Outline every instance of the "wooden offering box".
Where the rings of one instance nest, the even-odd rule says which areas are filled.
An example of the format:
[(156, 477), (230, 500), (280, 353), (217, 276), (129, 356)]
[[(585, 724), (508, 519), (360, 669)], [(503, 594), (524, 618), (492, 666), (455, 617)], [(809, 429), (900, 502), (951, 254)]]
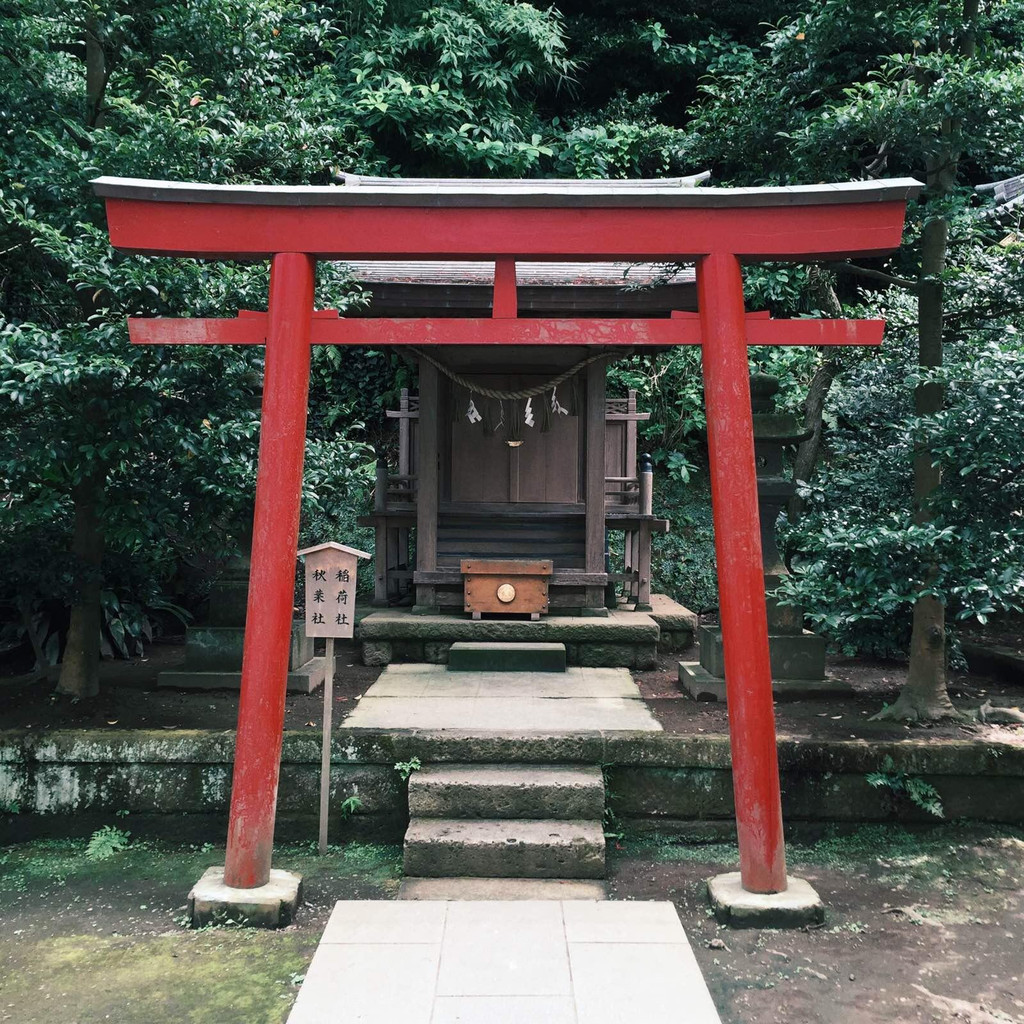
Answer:
[(534, 618), (548, 611), (548, 583), (553, 571), (553, 562), (549, 560), (503, 560), (463, 559), (460, 567), (464, 578), (464, 610), (471, 613), (476, 620), (482, 613), (529, 614)]

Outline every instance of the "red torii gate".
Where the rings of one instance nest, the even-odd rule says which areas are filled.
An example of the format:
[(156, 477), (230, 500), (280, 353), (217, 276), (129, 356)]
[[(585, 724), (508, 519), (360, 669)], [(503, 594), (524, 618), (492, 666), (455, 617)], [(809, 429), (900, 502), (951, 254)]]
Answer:
[[(906, 202), (923, 188), (913, 178), (780, 188), (717, 189), (642, 182), (401, 180), (335, 187), (222, 186), (102, 177), (92, 183), (105, 200), (111, 241), (120, 251), (153, 255), (271, 261), (268, 313), (241, 313), (237, 319), (130, 319), (130, 339), (137, 344), (266, 344), (266, 354), (250, 584), (224, 883), (240, 889), (260, 887), (269, 879), (279, 771), (312, 344), (359, 345), (564, 344), (631, 347), (701, 344), (737, 825), (743, 888), (756, 893), (782, 892), (787, 885), (758, 517), (747, 345), (878, 345), (883, 321), (811, 320), (776, 321), (744, 310), (741, 261), (829, 258), (886, 254), (900, 244)], [(316, 259), (494, 259), (496, 266), (493, 317), (489, 319), (350, 319), (312, 308)], [(515, 260), (695, 261), (699, 312), (666, 319), (516, 319)]]

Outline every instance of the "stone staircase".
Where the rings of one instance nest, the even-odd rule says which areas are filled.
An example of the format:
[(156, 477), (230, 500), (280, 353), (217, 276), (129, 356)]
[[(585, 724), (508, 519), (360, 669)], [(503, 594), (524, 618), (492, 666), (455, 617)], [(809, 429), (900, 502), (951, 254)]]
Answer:
[[(426, 879), (451, 879), (478, 893), (485, 879), (557, 880), (564, 889), (570, 880), (603, 879), (605, 874), (605, 841), (603, 823), (605, 796), (602, 772), (597, 765), (467, 764), (428, 765), (409, 776), (409, 825), (404, 844), (405, 889), (436, 891), (436, 886), (425, 885)], [(469, 655), (479, 670), (494, 671), (499, 664), (522, 673), (529, 652), (484, 651), (476, 643)], [(553, 645), (544, 645), (546, 650), (531, 652), (543, 665), (533, 671), (552, 671)], [(579, 895), (600, 899), (600, 885), (580, 891)], [(536, 882), (525, 889), (532, 897), (539, 890)], [(511, 882), (501, 890), (516, 892)]]

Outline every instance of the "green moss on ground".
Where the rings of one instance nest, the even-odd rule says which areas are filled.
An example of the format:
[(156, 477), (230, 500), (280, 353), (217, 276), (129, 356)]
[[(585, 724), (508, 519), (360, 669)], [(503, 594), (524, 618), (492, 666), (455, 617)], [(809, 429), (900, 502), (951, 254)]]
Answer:
[(0, 913), (6, 926), (0, 934), (0, 1018), (24, 1024), (229, 1024), (279, 1024), (286, 1018), (335, 900), (393, 898), (401, 875), (400, 847), (360, 844), (332, 847), (322, 859), (311, 844), (276, 848), (275, 863), (303, 874), (306, 901), (294, 926), (277, 932), (228, 927), (193, 930), (186, 927), (185, 902), (188, 890), (208, 866), (224, 863), (223, 847), (136, 841), (102, 861), (87, 858), (85, 840), (48, 840), (0, 849)]
[[(823, 868), (839, 871), (856, 871), (869, 864), (881, 865), (888, 873), (881, 880), (929, 883), (949, 876), (951, 870), (966, 876), (977, 870), (975, 850), (982, 844), (1002, 840), (1024, 840), (1024, 829), (998, 825), (952, 822), (925, 828), (909, 829), (893, 825), (868, 825), (845, 830), (828, 829), (822, 837), (812, 842), (787, 842), (787, 861), (790, 868), (801, 869)], [(736, 843), (716, 841), (701, 843), (655, 834), (623, 838), (617, 851), (610, 851), (612, 859), (645, 858), (663, 862), (719, 864), (722, 870), (734, 869), (739, 863)]]
[(244, 1021), (248, 1024), (277, 1024), (285, 1020), (316, 941), (307, 935), (221, 929), (195, 932), (177, 931), (142, 937), (104, 937), (76, 934), (19, 943), (2, 987), (3, 1004), (17, 1009), (17, 1019), (25, 1024), (90, 1024), (94, 1021), (146, 1021), (152, 1024), (223, 1024), (227, 1021)]

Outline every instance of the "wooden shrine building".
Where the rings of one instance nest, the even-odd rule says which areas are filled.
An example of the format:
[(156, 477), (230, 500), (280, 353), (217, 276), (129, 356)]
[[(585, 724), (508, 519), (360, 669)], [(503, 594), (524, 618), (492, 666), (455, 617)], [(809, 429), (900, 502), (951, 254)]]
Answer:
[[(668, 530), (669, 523), (652, 515), (652, 475), (638, 447), (637, 424), (650, 416), (637, 408), (636, 391), (608, 395), (607, 368), (614, 356), (598, 343), (573, 346), (444, 346), (417, 353), (419, 393), (402, 392), (400, 407), (387, 413), (397, 424), (397, 453), (390, 465), (379, 465), (375, 509), (360, 521), (376, 527), (375, 605), (414, 605), (418, 611), (471, 609), (472, 584), (462, 570), (476, 561), (522, 562), (521, 573), (539, 565), (548, 583), (546, 604), (511, 601), (506, 608), (492, 602), (483, 613), (601, 614), (606, 605), (651, 609), (651, 535)], [(369, 293), (368, 317), (492, 317), (502, 301), (520, 317), (670, 317), (673, 310), (696, 310), (694, 271), (654, 264), (518, 262), (496, 279), (494, 262), (361, 262), (351, 264), (354, 276)]]

